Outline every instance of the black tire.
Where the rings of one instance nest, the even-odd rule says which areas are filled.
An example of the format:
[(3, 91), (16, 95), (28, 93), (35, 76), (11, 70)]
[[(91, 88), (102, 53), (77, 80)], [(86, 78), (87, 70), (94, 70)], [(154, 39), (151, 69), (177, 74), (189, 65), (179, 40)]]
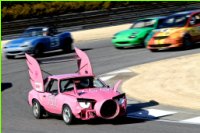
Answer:
[(121, 49), (125, 49), (122, 47), (115, 47), (115, 48), (120, 50)]
[(33, 114), (36, 119), (41, 119), (43, 115), (43, 111), (44, 112), (41, 105), (40, 104), (37, 100), (34, 100), (32, 104), (32, 108)]
[(62, 112), (62, 116), (65, 123), (66, 124), (68, 125), (72, 124), (73, 120), (74, 122), (74, 117), (70, 108), (68, 105), (64, 105)]
[(73, 41), (72, 38), (67, 38), (64, 40), (64, 44), (62, 45), (62, 49), (64, 53), (70, 53), (72, 50), (72, 45)]
[(186, 50), (190, 48), (191, 48), (192, 44), (191, 36), (188, 34), (186, 34), (183, 38), (183, 44), (182, 48)]
[(44, 52), (43, 46), (40, 44), (38, 44), (35, 48), (33, 53), (35, 57), (41, 57), (43, 54), (43, 50)]
[(14, 59), (15, 57), (16, 56), (6, 55), (6, 58), (9, 59)]
[(159, 50), (155, 49), (150, 49), (151, 52), (157, 52)]

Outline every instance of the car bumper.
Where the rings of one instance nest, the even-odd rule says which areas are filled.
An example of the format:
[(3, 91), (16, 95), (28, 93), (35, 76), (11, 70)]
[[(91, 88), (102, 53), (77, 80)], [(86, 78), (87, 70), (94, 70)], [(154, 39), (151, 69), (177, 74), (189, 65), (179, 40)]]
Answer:
[(172, 40), (164, 41), (167, 43), (157, 43), (159, 44), (155, 43), (150, 43), (147, 45), (147, 49), (154, 50), (163, 50), (167, 49), (176, 48), (182, 47), (183, 43), (182, 44), (182, 39), (178, 39), (180, 40)]
[[(101, 117), (99, 118), (107, 119), (97, 115), (97, 110), (93, 109), (83, 109), (79, 112), (81, 113), (75, 114), (76, 119), (77, 118), (83, 120), (87, 120), (96, 118)], [(111, 118), (108, 119), (112, 119), (116, 117), (125, 115), (126, 113), (126, 111), (127, 101), (125, 100), (124, 104), (120, 105), (118, 105), (119, 107), (119, 112), (116, 113), (116, 116), (115, 116)]]
[(145, 41), (142, 39), (134, 39), (132, 40), (128, 39), (126, 40), (112, 40), (112, 44), (116, 47), (133, 47), (142, 46), (145, 44), (143, 42)]
[(33, 47), (18, 47), (16, 48), (5, 48), (4, 50), (4, 54), (7, 56), (11, 56), (24, 55), (26, 53), (30, 53), (28, 54), (33, 53)]

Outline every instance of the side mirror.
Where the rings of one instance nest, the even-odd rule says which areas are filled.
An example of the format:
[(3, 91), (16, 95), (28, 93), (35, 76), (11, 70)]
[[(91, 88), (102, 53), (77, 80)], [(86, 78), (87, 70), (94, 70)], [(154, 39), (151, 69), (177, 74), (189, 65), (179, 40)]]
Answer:
[(195, 23), (195, 21), (194, 20), (190, 20), (190, 23), (189, 21), (190, 25), (194, 25)]
[(55, 96), (59, 93), (56, 92), (51, 93), (51, 94)]
[(50, 93), (55, 96), (59, 93), (57, 92), (59, 91), (55, 90)]

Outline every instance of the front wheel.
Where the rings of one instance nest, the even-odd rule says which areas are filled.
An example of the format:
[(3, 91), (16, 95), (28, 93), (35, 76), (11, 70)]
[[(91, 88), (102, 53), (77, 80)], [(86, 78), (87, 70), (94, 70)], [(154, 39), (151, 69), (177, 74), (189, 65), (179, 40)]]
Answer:
[(41, 45), (37, 45), (39, 46), (36, 46), (33, 53), (35, 57), (39, 57), (43, 55), (43, 47)]
[(66, 104), (63, 108), (62, 115), (63, 119), (65, 123), (65, 124), (70, 125), (72, 122), (74, 118), (71, 110), (69, 106), (67, 105)]
[(62, 46), (62, 51), (66, 53), (70, 53), (72, 50), (72, 45), (73, 41), (72, 38), (68, 38), (64, 40), (64, 44)]
[(183, 38), (183, 49), (189, 49), (192, 45), (192, 41), (190, 35), (185, 35)]
[(9, 59), (14, 59), (15, 57), (16, 56), (6, 55), (6, 58)]

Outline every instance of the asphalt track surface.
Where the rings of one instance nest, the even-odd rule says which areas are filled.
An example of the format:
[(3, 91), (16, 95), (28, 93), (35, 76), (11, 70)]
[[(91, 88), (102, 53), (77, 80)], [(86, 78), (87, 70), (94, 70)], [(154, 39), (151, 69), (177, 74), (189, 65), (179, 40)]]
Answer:
[[(2, 114), (2, 118), (3, 124), (2, 129), (3, 133), (65, 133), (63, 132), (72, 133), (120, 133), (124, 132), (129, 133), (193, 133), (199, 133), (200, 129), (199, 125), (185, 124), (175, 123), (156, 121), (147, 121), (138, 119), (126, 118), (119, 121), (111, 121), (98, 119), (89, 121), (79, 121), (75, 124), (70, 126), (65, 125), (61, 117), (53, 116), (48, 117), (50, 118), (38, 120), (33, 117), (31, 109), (27, 103), (27, 94), (31, 87), (29, 81), (29, 77), (27, 71), (27, 67), (24, 58), (21, 58), (13, 60), (8, 60), (3, 57), (2, 60), (2, 108), (3, 106)], [(110, 42), (110, 38), (102, 40), (96, 40), (84, 42), (80, 42), (76, 44), (76, 46), (87, 52), (91, 60), (96, 75), (103, 74), (115, 70), (131, 66), (168, 58), (171, 58), (183, 55), (198, 53), (200, 52), (200, 48), (195, 48), (188, 50), (183, 51), (181, 50), (172, 50), (153, 53), (149, 51), (144, 48), (130, 49), (124, 49), (120, 50), (116, 49), (112, 46)], [(76, 63), (75, 61), (67, 61), (65, 60), (73, 58), (74, 53), (67, 54), (63, 54), (60, 52), (53, 53), (49, 53), (44, 57), (37, 59), (47, 64), (42, 64), (42, 68), (47, 71), (53, 74), (58, 74), (74, 72), (77, 70)], [(132, 111), (128, 107), (128, 113)], [(49, 63), (54, 61), (58, 63)], [(135, 105), (130, 105), (133, 107)]]

